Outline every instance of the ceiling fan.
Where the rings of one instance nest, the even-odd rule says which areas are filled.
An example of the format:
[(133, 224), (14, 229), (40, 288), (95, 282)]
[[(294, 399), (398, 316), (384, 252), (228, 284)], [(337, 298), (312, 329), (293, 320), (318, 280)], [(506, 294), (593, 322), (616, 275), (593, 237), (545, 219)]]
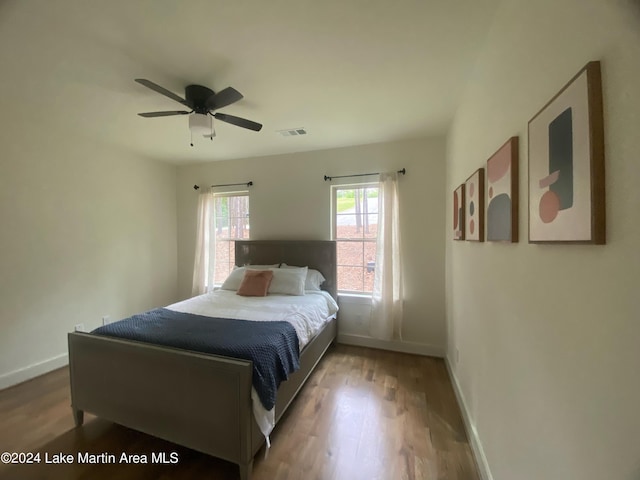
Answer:
[(190, 110), (165, 111), (141, 113), (137, 115), (147, 118), (181, 115), (189, 115), (189, 127), (191, 132), (213, 139), (215, 132), (213, 128), (212, 117), (227, 123), (254, 131), (260, 131), (263, 125), (240, 117), (222, 113), (214, 113), (214, 111), (232, 104), (242, 99), (243, 95), (232, 87), (228, 87), (216, 93), (212, 90), (206, 87), (198, 85), (190, 85), (185, 88), (185, 95), (184, 99), (170, 91), (146, 79), (135, 79), (136, 82), (189, 108)]

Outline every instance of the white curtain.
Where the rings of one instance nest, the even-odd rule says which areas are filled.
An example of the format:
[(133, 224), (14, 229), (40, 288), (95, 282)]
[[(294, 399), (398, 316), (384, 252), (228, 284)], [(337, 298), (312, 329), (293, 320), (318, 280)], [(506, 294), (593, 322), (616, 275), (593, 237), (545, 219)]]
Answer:
[(396, 172), (380, 174), (378, 204), (378, 224), (375, 268), (370, 329), (370, 333), (372, 337), (385, 340), (401, 339), (401, 331), (403, 311), (403, 300), (401, 266), (400, 234), (399, 227), (399, 210), (397, 180), (398, 176)]
[(215, 242), (214, 197), (212, 189), (208, 189), (201, 192), (198, 197), (197, 224), (197, 232), (192, 291), (192, 295), (194, 296), (213, 291), (215, 266)]

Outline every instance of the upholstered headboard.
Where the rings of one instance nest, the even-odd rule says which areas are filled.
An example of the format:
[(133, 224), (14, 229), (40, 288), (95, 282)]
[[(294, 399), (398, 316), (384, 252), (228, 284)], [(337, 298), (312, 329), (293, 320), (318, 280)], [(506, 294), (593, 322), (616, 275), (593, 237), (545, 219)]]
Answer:
[(334, 241), (254, 240), (237, 240), (235, 244), (235, 263), (239, 266), (248, 265), (283, 263), (295, 266), (307, 266), (321, 272), (326, 280), (321, 288), (327, 291), (337, 300), (337, 284), (336, 245)]

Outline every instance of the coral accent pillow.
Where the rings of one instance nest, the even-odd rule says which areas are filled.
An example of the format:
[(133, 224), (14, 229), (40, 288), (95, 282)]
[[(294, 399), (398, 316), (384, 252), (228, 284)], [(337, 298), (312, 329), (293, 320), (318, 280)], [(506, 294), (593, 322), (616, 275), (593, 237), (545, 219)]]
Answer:
[(266, 296), (273, 277), (273, 271), (269, 270), (253, 270), (247, 269), (240, 285), (236, 293), (242, 296), (247, 296), (262, 297)]

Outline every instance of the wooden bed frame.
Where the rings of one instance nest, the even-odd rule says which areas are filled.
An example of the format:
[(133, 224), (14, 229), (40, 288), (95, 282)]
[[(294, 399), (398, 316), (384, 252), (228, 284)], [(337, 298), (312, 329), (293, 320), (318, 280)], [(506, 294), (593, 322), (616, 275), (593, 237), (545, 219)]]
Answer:
[[(254, 456), (265, 441), (255, 421), (251, 405), (252, 362), (243, 360), (88, 334), (75, 332), (68, 335), (72, 409), (76, 426), (82, 426), (85, 411), (113, 422), (187, 447), (238, 464), (241, 480), (250, 480)], [(323, 288), (336, 297), (336, 247), (334, 241), (236, 241), (236, 265), (284, 263), (315, 268), (327, 278)], [(278, 421), (337, 335), (337, 320), (333, 319), (305, 348), (300, 356), (300, 369), (279, 387), (275, 409), (276, 421)]]

